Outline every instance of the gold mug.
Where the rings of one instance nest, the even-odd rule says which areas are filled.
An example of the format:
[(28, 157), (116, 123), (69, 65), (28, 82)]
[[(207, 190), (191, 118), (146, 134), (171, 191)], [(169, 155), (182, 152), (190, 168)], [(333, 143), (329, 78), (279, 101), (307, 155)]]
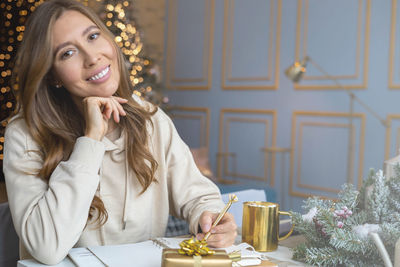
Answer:
[(275, 203), (258, 201), (243, 202), (242, 240), (242, 242), (245, 242), (253, 246), (257, 251), (264, 252), (268, 252), (276, 250), (278, 245), (278, 241), (288, 238), (293, 232), (294, 225), (293, 222), (289, 233), (282, 237), (279, 237), (279, 215), (286, 215), (291, 216), (290, 212), (279, 211), (279, 204)]

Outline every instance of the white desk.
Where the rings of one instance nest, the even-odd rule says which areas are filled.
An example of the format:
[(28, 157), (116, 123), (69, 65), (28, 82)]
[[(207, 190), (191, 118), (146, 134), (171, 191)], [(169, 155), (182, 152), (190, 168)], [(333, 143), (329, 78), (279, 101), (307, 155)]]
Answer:
[[(271, 261), (277, 263), (279, 267), (280, 266), (294, 267), (295, 266), (304, 266), (306, 265), (292, 260), (291, 259), (292, 253), (289, 248), (285, 247), (279, 246), (277, 251), (272, 252), (264, 253)], [(18, 261), (18, 263), (17, 267), (41, 267), (50, 266), (48, 265), (41, 264), (34, 260), (20, 260), (22, 261)], [(58, 264), (52, 266), (59, 267), (76, 267), (76, 266), (67, 256), (62, 262)], [(89, 267), (91, 266), (86, 266)]]
[[(18, 261), (17, 267), (39, 267), (48, 266), (50, 265), (46, 265), (36, 262), (38, 261), (32, 260), (22, 260)], [(63, 267), (76, 267), (76, 265), (72, 263), (72, 262), (67, 256), (62, 262), (56, 265), (52, 265), (52, 266)]]
[[(263, 253), (269, 260), (275, 263), (279, 266), (286, 267), (302, 266), (306, 266), (305, 264), (291, 260), (292, 256), (291, 250), (287, 247), (282, 246), (278, 246), (278, 248), (276, 251), (272, 252)], [(49, 265), (41, 264), (34, 260), (19, 260), (17, 267), (44, 267)], [(77, 267), (68, 256), (62, 262), (56, 265), (52, 265), (55, 267)], [(86, 266), (84, 267), (101, 266), (105, 266), (99, 260), (98, 263), (90, 266)], [(129, 255), (129, 259), (128, 265), (133, 263), (132, 256), (133, 255)], [(134, 249), (135, 244), (123, 245), (125, 246)], [(135, 263), (134, 267), (148, 267), (146, 266), (140, 266)], [(126, 264), (118, 266), (111, 266), (114, 267), (125, 267)], [(153, 255), (152, 259), (149, 259), (149, 261), (154, 261), (154, 258), (156, 255)], [(161, 262), (161, 255), (158, 255), (157, 256)], [(241, 236), (238, 243), (237, 241), (237, 245), (241, 240)], [(153, 262), (152, 266), (155, 266)], [(146, 259), (142, 259), (146, 261)]]

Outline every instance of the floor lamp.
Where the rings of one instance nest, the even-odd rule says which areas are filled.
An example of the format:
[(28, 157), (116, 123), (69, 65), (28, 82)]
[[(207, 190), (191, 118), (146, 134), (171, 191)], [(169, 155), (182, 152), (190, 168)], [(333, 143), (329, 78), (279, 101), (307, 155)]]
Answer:
[(295, 83), (297, 83), (301, 80), (303, 76), (306, 71), (306, 64), (309, 62), (322, 73), (330, 80), (334, 82), (339, 88), (343, 89), (350, 98), (349, 118), (350, 132), (350, 138), (348, 150), (349, 155), (349, 159), (348, 164), (349, 164), (347, 176), (348, 176), (348, 181), (351, 181), (353, 170), (353, 163), (354, 145), (353, 136), (354, 132), (353, 125), (354, 102), (358, 102), (362, 106), (376, 118), (380, 121), (382, 125), (387, 129), (390, 125), (386, 120), (382, 118), (373, 110), (366, 104), (362, 101), (350, 90), (344, 87), (339, 81), (339, 80), (332, 76), (326, 71), (318, 64), (308, 56), (306, 56), (300, 62), (296, 62), (285, 70), (285, 74), (289, 79)]

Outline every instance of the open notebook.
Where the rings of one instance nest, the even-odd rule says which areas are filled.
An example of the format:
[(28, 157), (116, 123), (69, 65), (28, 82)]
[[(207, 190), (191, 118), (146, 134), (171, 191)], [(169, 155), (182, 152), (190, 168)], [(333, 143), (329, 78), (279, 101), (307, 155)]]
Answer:
[[(85, 248), (74, 248), (69, 251), (69, 256), (76, 266), (80, 267), (87, 266), (102, 267), (106, 266), (119, 267), (127, 266), (148, 267), (160, 267), (162, 258), (162, 248), (180, 248), (179, 243), (185, 239), (183, 238), (157, 238), (157, 239), (131, 244), (104, 246), (97, 246)], [(232, 246), (226, 249), (227, 253), (239, 250), (242, 251), (242, 255), (249, 259), (241, 261), (241, 266), (260, 264), (261, 260), (259, 258), (257, 252), (248, 250), (249, 245), (243, 243), (236, 246)]]
[(96, 246), (84, 248), (74, 248), (69, 251), (69, 256), (74, 263), (78, 266), (113, 266), (127, 266), (127, 263), (131, 262), (133, 266), (139, 266), (157, 267), (161, 266), (162, 248), (179, 248), (179, 244), (184, 238), (157, 238), (157, 239), (132, 244), (101, 246)]

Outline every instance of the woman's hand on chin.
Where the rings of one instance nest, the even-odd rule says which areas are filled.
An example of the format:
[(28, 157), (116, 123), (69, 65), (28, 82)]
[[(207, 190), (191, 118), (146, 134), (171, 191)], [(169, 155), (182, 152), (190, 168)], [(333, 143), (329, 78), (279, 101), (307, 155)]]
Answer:
[(89, 137), (96, 140), (101, 140), (107, 132), (109, 120), (112, 118), (118, 124), (120, 120), (120, 116), (125, 116), (126, 114), (121, 104), (127, 103), (128, 100), (118, 97), (113, 96), (109, 97), (97, 97), (91, 96), (83, 99), (83, 107), (86, 126), (85, 129), (85, 136)]

